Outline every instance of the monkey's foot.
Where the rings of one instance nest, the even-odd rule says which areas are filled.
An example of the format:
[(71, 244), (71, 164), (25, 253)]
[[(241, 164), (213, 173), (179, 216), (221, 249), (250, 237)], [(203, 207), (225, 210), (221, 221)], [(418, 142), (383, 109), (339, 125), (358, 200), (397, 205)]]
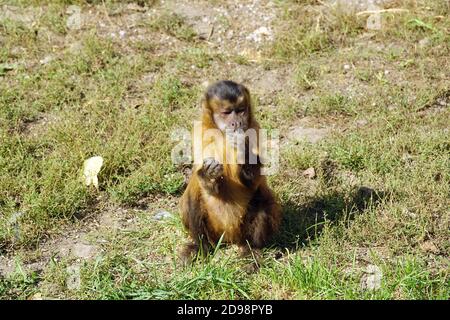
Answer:
[(179, 258), (182, 266), (187, 266), (193, 263), (197, 255), (199, 249), (198, 245), (189, 242), (184, 245), (183, 246), (179, 252)]
[(256, 273), (259, 269), (261, 265), (261, 261), (262, 259), (260, 250), (255, 249), (251, 250), (251, 249), (245, 246), (246, 247), (241, 247), (241, 255), (240, 253), (241, 258), (246, 259), (247, 261), (242, 270), (248, 274)]

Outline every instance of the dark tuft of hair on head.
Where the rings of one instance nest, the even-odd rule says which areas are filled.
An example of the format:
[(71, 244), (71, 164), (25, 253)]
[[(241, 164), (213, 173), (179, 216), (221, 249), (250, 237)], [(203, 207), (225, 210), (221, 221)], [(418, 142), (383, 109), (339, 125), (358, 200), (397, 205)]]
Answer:
[(227, 100), (233, 103), (237, 101), (240, 96), (244, 95), (244, 90), (245, 90), (243, 86), (233, 81), (227, 80), (223, 80), (215, 83), (209, 86), (206, 93), (206, 97), (208, 100), (214, 97), (216, 97), (222, 100)]

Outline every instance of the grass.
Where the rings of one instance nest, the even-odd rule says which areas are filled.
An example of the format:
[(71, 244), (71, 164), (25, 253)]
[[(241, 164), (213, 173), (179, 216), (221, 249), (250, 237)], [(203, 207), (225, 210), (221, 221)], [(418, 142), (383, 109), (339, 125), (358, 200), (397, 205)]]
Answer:
[(169, 13), (165, 12), (159, 17), (155, 20), (150, 23), (150, 28), (156, 31), (163, 31), (170, 35), (182, 40), (186, 40), (189, 41), (194, 39), (196, 35), (194, 30), (190, 27), (186, 23), (183, 18), (178, 15), (174, 13)]
[[(67, 2), (3, 1), (7, 4), (46, 7), (33, 25), (13, 19), (0, 19), (0, 253), (13, 264), (11, 272), (4, 276), (0, 267), (0, 297), (8, 299), (48, 298), (103, 299), (449, 299), (449, 189), (450, 169), (448, 132), (449, 104), (448, 97), (449, 7), (440, 2), (398, 1), (395, 5), (410, 11), (382, 14), (383, 29), (367, 34), (364, 18), (332, 7), (317, 7), (317, 1), (290, 1), (277, 3), (276, 42), (263, 48), (262, 62), (248, 62), (241, 55), (223, 51), (197, 39), (194, 31), (183, 17), (168, 14), (163, 4), (153, 4), (158, 17), (137, 26), (147, 38), (134, 40), (111, 38), (91, 23), (76, 33), (65, 28)], [(283, 229), (264, 253), (264, 263), (259, 273), (247, 275), (240, 270), (243, 264), (233, 247), (221, 247), (215, 255), (186, 269), (176, 264), (176, 253), (186, 236), (177, 215), (176, 203), (184, 188), (183, 169), (171, 163), (170, 152), (176, 142), (171, 140), (172, 129), (187, 127), (197, 115), (203, 80), (233, 74), (229, 69), (259, 68), (274, 70), (285, 67), (293, 72), (284, 76), (286, 88), (272, 95), (255, 95), (255, 104), (262, 127), (279, 129), (282, 136), (306, 116), (315, 127), (328, 127), (331, 134), (317, 144), (288, 142), (280, 148), (281, 171), (268, 179), (284, 205)], [(87, 236), (85, 240), (98, 250), (95, 258), (81, 260), (69, 255), (61, 255), (50, 240), (60, 237), (79, 241), (68, 230)], [(80, 170), (85, 159), (98, 154), (105, 159), (98, 192), (84, 187)], [(380, 287), (372, 292), (361, 287), (368, 265), (376, 265), (383, 271)], [(121, 8), (119, 3), (107, 1), (95, 3), (81, 1), (76, 4), (100, 12)], [(151, 212), (163, 208), (175, 216), (168, 221), (153, 221)], [(79, 267), (80, 287), (69, 289), (72, 266)], [(119, 221), (119, 228), (95, 221), (109, 214)], [(314, 167), (318, 176), (310, 181), (302, 176), (303, 170)], [(112, 25), (120, 25), (119, 16), (111, 14)], [(29, 267), (36, 262), (45, 264), (36, 271)], [(174, 40), (167, 47), (164, 37)], [(50, 257), (43, 248), (50, 247)]]

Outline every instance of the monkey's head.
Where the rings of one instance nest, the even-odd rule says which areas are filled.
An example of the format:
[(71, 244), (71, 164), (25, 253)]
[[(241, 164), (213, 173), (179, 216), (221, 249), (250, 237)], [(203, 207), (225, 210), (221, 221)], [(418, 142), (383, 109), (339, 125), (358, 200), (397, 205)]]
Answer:
[(244, 86), (235, 82), (226, 80), (217, 82), (209, 86), (205, 94), (203, 101), (203, 108), (204, 120), (205, 120), (210, 122), (223, 132), (231, 130), (234, 131), (244, 131), (251, 127), (252, 117), (251, 104), (250, 95), (248, 89)]

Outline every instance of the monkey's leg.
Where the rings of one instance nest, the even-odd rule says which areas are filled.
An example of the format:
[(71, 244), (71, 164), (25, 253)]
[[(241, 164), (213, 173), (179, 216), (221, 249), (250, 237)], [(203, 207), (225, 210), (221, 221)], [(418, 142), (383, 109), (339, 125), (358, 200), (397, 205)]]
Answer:
[(262, 257), (261, 250), (256, 248), (252, 248), (249, 242), (245, 245), (240, 246), (240, 257), (247, 260), (248, 262), (244, 267), (245, 272), (250, 274), (256, 272), (260, 268), (262, 260)]
[(204, 214), (201, 207), (200, 202), (198, 188), (198, 181), (192, 180), (188, 186), (181, 200), (180, 205), (181, 216), (183, 224), (189, 233), (191, 240), (183, 245), (182, 249), (179, 252), (179, 257), (183, 264), (188, 264), (194, 261), (199, 252), (204, 256), (210, 251), (210, 246), (206, 235), (207, 228)]
[(270, 189), (264, 185), (258, 189), (250, 203), (244, 224), (245, 228), (244, 232), (245, 238), (244, 237), (245, 242), (241, 243), (241, 249), (242, 255), (251, 255), (255, 262), (256, 270), (261, 264), (261, 254), (260, 250), (265, 246), (272, 235), (278, 228), (281, 218), (281, 208), (275, 200)]
[(202, 257), (206, 257), (211, 250), (211, 247), (206, 239), (200, 239), (197, 241), (189, 241), (183, 245), (182, 249), (180, 250), (179, 255), (181, 261), (183, 265), (188, 265), (195, 261), (198, 258)]
[(199, 246), (195, 243), (190, 241), (184, 244), (179, 253), (179, 257), (183, 266), (185, 266), (191, 264), (195, 258), (198, 252)]
[(261, 250), (265, 244), (267, 235), (270, 232), (268, 223), (267, 214), (263, 208), (257, 207), (250, 207), (247, 213), (245, 222), (244, 223), (244, 236), (243, 241), (240, 245), (240, 256), (248, 261), (248, 264), (243, 269), (248, 273), (253, 273), (257, 271), (261, 265), (262, 259)]
[(212, 247), (208, 241), (208, 240), (201, 236), (199, 238), (190, 240), (183, 245), (179, 252), (179, 258), (181, 262), (184, 266), (191, 264), (198, 259), (205, 258), (211, 253)]

